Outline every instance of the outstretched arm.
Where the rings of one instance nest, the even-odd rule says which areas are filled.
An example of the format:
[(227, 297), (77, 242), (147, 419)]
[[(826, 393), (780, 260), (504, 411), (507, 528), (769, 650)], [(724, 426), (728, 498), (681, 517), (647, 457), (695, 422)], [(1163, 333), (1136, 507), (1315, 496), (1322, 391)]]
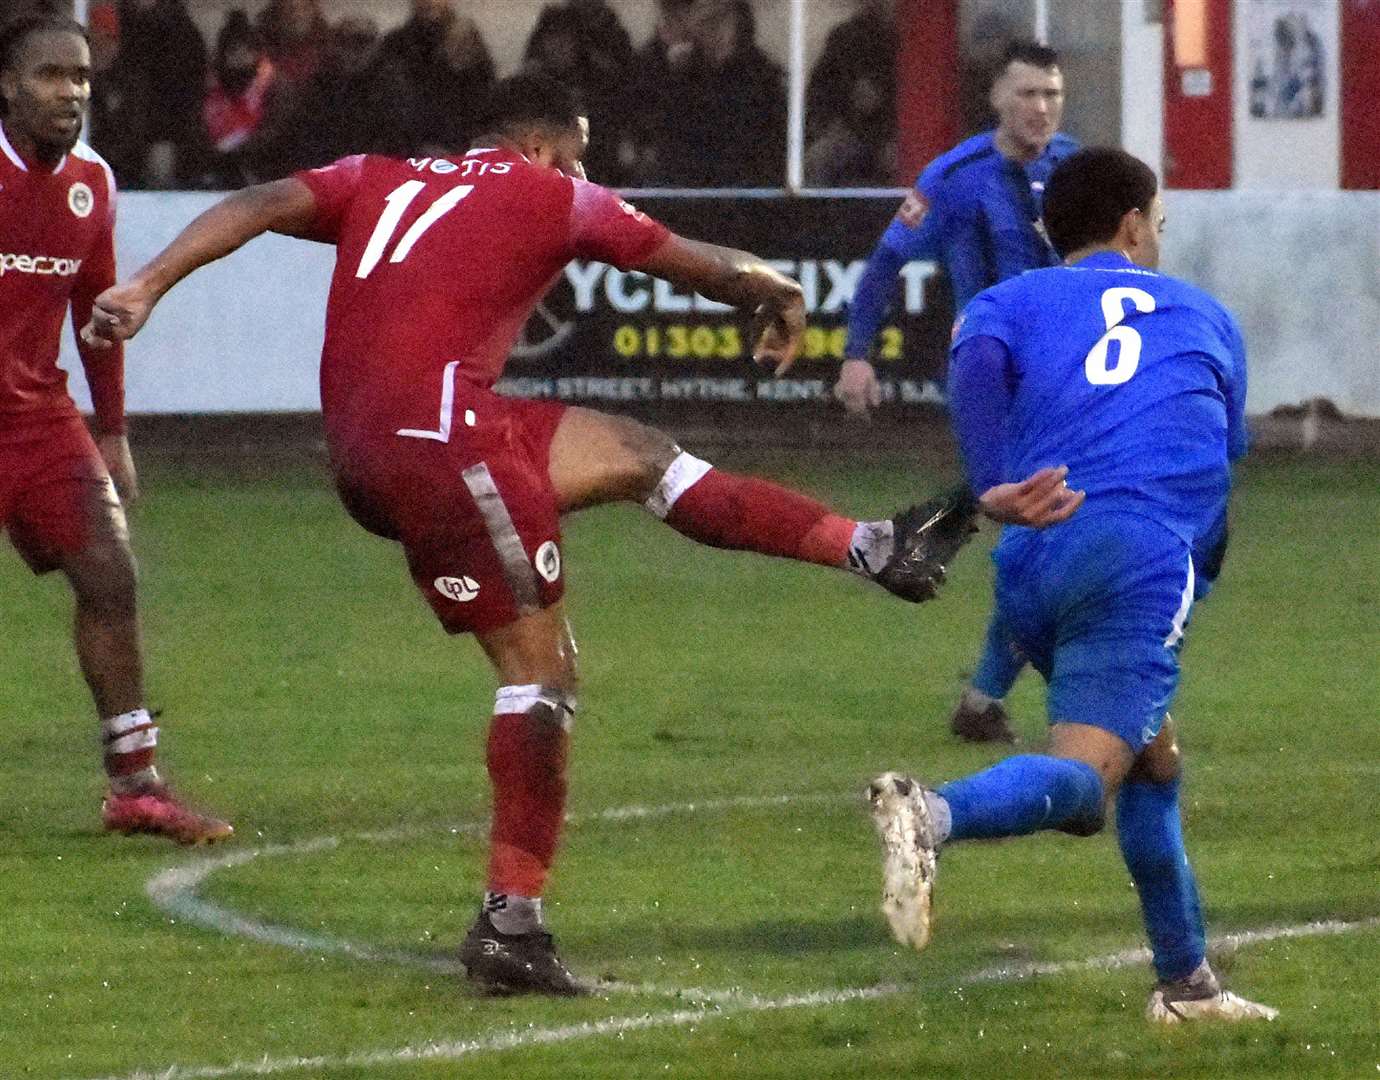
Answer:
[(978, 336), (961, 341), (951, 353), (948, 394), (950, 413), (972, 491), (985, 515), (996, 522), (1040, 528), (1068, 519), (1082, 503), (1086, 493), (1069, 489), (1066, 482), (1067, 466), (1046, 467), (1020, 482), (1003, 482), (1005, 423), (1012, 404), (1012, 390), (1008, 380), (1009, 355), (1003, 342), (994, 337)]
[(638, 269), (698, 293), (707, 298), (753, 312), (753, 357), (756, 363), (773, 366), (775, 375), (782, 375), (795, 360), (805, 328), (804, 296), (799, 285), (751, 253), (682, 237), (673, 233)]
[(316, 214), (316, 201), (311, 189), (299, 180), (289, 178), (245, 189), (230, 195), (198, 216), (163, 250), (127, 280), (104, 291), (96, 298), (90, 320), (80, 333), (84, 343), (101, 348), (134, 336), (146, 321), (153, 308), (166, 292), (193, 271), (234, 251), (253, 238), (269, 230), (298, 236), (307, 230)]

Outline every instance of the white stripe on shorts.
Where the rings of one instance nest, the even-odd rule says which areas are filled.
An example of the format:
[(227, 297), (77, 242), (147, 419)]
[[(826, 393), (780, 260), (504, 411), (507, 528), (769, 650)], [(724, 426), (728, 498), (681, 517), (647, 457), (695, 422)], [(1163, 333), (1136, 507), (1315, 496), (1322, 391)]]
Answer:
[(497, 554), (503, 566), (506, 581), (512, 593), (520, 615), (530, 615), (541, 609), (535, 579), (535, 573), (507, 508), (486, 463), (480, 462), (462, 471), (462, 477), (477, 505)]
[(1173, 619), (1171, 631), (1163, 643), (1166, 648), (1171, 648), (1177, 645), (1184, 635), (1186, 622), (1193, 604), (1195, 580), (1195, 572), (1191, 555), (1188, 560), (1186, 584), (1182, 595), (1180, 606)]
[(712, 465), (681, 450), (665, 472), (651, 496), (644, 503), (645, 508), (660, 519), (665, 519), (681, 495), (712, 469)]

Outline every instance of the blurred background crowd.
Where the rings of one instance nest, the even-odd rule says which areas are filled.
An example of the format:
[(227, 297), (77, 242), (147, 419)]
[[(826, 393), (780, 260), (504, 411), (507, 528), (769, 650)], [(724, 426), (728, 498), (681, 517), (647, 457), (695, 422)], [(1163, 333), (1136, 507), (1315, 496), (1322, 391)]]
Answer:
[[(461, 0), (411, 0), (405, 23), (385, 33), (370, 14), (346, 13), (333, 18), (319, 0), (275, 0), (226, 11), (213, 40), (207, 40), (184, 0), (91, 0), (88, 10), (94, 69), (89, 141), (109, 161), (124, 189), (229, 188), (278, 177), (358, 151), (425, 156), (468, 144), (474, 104), (498, 73), (489, 46)], [(588, 174), (607, 185), (649, 187), (745, 187), (781, 185), (785, 155), (787, 95), (785, 71), (760, 48), (752, 0), (655, 0), (656, 26), (647, 41), (635, 42), (607, 0), (553, 0), (537, 12), (522, 55), (522, 67), (559, 76), (579, 89), (592, 121)], [(806, 111), (806, 180), (814, 186), (886, 186), (895, 183), (895, 27), (891, 0), (857, 0), (855, 12), (833, 28), (809, 72)]]

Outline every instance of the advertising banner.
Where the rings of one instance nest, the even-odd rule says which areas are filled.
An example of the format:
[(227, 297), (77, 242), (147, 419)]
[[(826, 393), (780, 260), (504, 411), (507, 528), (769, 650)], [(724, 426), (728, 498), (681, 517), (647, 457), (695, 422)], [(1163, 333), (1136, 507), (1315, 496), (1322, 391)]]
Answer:
[[(791, 405), (828, 400), (844, 353), (847, 306), (873, 245), (896, 209), (896, 198), (802, 199), (636, 199), (636, 206), (684, 235), (755, 252), (803, 285), (809, 325), (799, 360), (786, 376), (777, 380), (751, 362), (746, 323), (730, 308), (637, 273), (624, 273), (603, 263), (573, 262), (527, 326), (499, 388), (518, 396), (587, 403), (678, 402)], [(953, 312), (949, 287), (932, 262), (913, 262), (901, 271), (891, 316), (874, 343), (874, 356), (886, 401), (903, 406), (939, 402)]]

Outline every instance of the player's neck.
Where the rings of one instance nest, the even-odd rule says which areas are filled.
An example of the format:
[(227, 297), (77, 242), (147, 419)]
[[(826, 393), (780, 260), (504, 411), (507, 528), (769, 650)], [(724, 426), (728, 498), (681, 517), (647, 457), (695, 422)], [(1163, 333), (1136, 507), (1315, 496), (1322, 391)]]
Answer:
[(1044, 152), (1048, 143), (1038, 145), (1020, 142), (999, 126), (995, 131), (994, 142), (999, 153), (1004, 157), (1025, 166), (1038, 159)]
[(9, 126), (0, 121), (0, 127), (8, 144), (26, 165), (32, 167), (36, 166), (49, 171), (53, 170), (63, 159), (68, 151), (39, 143), (21, 129)]
[(1136, 263), (1131, 254), (1124, 246), (1113, 243), (1104, 243), (1085, 246), (1070, 253), (1064, 259), (1065, 265), (1075, 265), (1093, 256), (1101, 254), (1114, 254), (1133, 264)]

